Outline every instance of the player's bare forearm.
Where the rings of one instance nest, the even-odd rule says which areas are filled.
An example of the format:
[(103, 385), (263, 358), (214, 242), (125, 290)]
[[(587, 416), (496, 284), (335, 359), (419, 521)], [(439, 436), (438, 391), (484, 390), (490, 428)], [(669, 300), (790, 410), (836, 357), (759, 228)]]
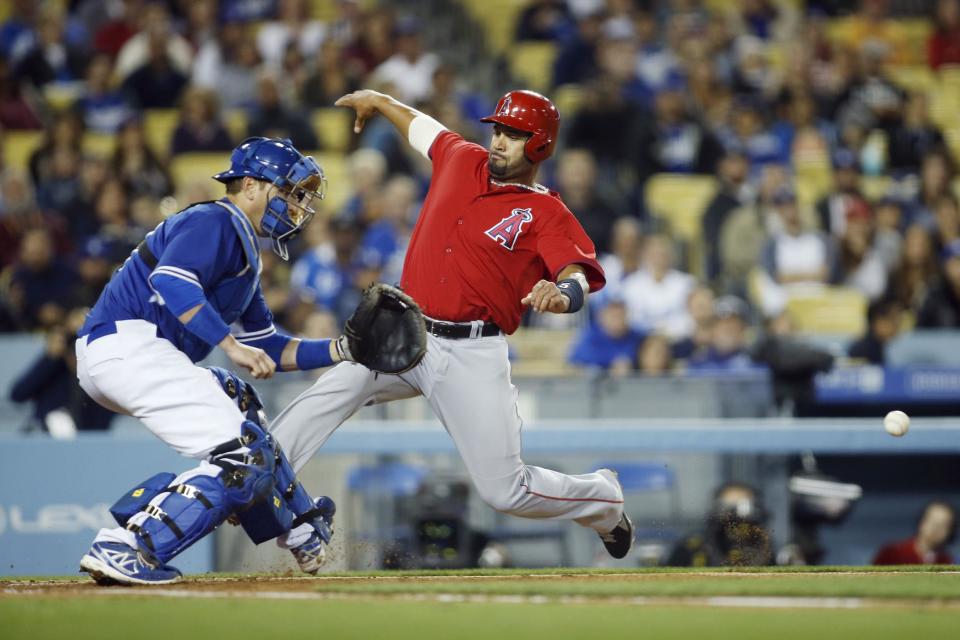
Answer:
[(389, 95), (370, 90), (360, 90), (341, 97), (335, 102), (335, 106), (346, 107), (354, 109), (356, 116), (354, 127), (354, 133), (360, 133), (366, 121), (379, 113), (390, 121), (404, 138), (408, 138), (410, 123), (418, 116), (423, 115), (421, 112), (397, 100)]

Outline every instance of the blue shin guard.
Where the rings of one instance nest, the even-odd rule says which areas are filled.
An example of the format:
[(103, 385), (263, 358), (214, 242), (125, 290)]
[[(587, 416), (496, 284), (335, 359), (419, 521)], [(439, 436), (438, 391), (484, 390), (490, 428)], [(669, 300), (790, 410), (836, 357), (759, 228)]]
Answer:
[(243, 423), (240, 437), (214, 449), (206, 463), (175, 478), (172, 484), (158, 487), (169, 474), (159, 474), (123, 497), (111, 510), (118, 522), (135, 533), (140, 549), (160, 564), (164, 564), (216, 528), (231, 515), (242, 511), (270, 496), (275, 488), (275, 460), (271, 438), (255, 423), (248, 421)]

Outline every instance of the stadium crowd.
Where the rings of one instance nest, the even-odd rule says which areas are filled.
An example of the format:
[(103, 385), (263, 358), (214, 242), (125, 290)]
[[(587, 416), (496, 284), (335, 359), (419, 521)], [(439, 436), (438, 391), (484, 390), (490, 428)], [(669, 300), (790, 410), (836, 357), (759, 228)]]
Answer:
[[(748, 355), (751, 335), (802, 331), (789, 303), (796, 291), (839, 287), (861, 300), (863, 335), (851, 337), (850, 356), (882, 363), (885, 344), (904, 328), (960, 326), (960, 209), (956, 192), (960, 94), (960, 0), (930, 2), (745, 0), (718, 3), (693, 0), (518, 0), (509, 51), (537, 42), (550, 48), (552, 76), (541, 88), (556, 99), (563, 115), (561, 147), (539, 180), (559, 192), (595, 241), (609, 280), (587, 312), (559, 319), (579, 332), (570, 350), (570, 363), (620, 374), (671, 372), (682, 362), (688, 369), (737, 369), (757, 366)], [(432, 26), (407, 3), (342, 0), (13, 0), (0, 25), (0, 145), (35, 130), (43, 134), (21, 163), (6, 155), (0, 173), (0, 331), (63, 331), (74, 309), (91, 305), (114, 268), (158, 221), (189, 203), (221, 196), (204, 174), (176, 181), (170, 163), (199, 152), (226, 152), (247, 135), (284, 136), (306, 151), (340, 152), (310, 115), (358, 86), (382, 89), (436, 116), (449, 127), (485, 145), (486, 132), (477, 125), (505, 86), (523, 83), (502, 76), (499, 87), (480, 86), (429, 46)], [(265, 250), (264, 290), (280, 325), (312, 337), (334, 336), (367, 282), (398, 280), (406, 243), (429, 180), (429, 165), (410, 152), (384, 121), (375, 121), (343, 151), (329, 190), (338, 193), (297, 244), (287, 266)], [(655, 184), (665, 174), (710, 180), (701, 210), (675, 212), (652, 205)], [(176, 122), (159, 149), (146, 122), (156, 112), (174, 110)], [(673, 214), (695, 217), (695, 234), (678, 234)]]

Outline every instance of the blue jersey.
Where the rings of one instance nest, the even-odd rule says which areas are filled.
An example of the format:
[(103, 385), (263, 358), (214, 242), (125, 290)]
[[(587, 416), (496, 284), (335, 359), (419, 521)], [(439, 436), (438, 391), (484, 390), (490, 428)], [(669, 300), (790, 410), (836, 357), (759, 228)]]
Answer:
[(147, 235), (144, 242), (157, 263), (151, 268), (138, 252), (134, 251), (108, 283), (78, 334), (83, 337), (99, 326), (120, 320), (141, 319), (156, 325), (158, 336), (166, 339), (196, 362), (207, 356), (214, 346), (189, 330), (177, 316), (198, 304), (208, 304), (230, 328), (230, 332), (241, 342), (255, 342), (276, 334), (271, 313), (265, 303), (260, 284), (261, 263), (255, 230), (246, 216), (226, 198), (218, 201), (195, 204), (163, 222)]

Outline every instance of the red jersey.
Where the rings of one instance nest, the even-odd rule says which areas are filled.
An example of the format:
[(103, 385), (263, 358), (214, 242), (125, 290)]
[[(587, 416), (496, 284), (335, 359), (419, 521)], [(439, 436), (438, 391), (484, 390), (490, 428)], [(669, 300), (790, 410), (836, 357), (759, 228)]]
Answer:
[(879, 550), (873, 561), (873, 565), (899, 565), (922, 564), (952, 564), (953, 560), (951, 555), (946, 551), (942, 549), (932, 553), (930, 557), (922, 558), (917, 552), (915, 544), (915, 537), (901, 542), (888, 544)]
[(434, 166), (431, 185), (407, 249), (401, 282), (402, 288), (418, 302), (427, 316), (435, 319), (458, 322), (481, 320), (495, 323), (507, 334), (513, 333), (519, 325), (524, 308), (520, 301), (540, 279), (555, 280), (565, 267), (575, 264), (583, 267), (592, 292), (604, 287), (605, 277), (596, 257), (593, 243), (555, 192), (518, 185), (498, 185), (490, 180), (487, 150), (450, 131), (443, 131), (436, 137), (429, 151)]

